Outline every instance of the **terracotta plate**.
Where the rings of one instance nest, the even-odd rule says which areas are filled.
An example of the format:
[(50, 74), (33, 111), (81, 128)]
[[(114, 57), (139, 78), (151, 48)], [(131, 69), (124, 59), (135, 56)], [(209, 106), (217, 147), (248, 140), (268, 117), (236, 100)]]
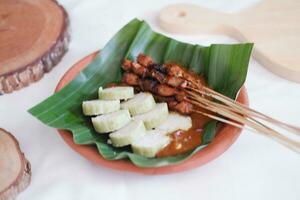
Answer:
[[(115, 161), (105, 160), (98, 152), (95, 146), (78, 145), (73, 142), (72, 134), (70, 132), (63, 130), (57, 130), (61, 136), (69, 146), (87, 159), (99, 165), (111, 168), (118, 170), (136, 172), (136, 173), (153, 174), (165, 174), (178, 172), (187, 170), (195, 168), (200, 166), (218, 157), (230, 147), (235, 141), (238, 137), (241, 131), (242, 130), (229, 125), (224, 125), (222, 129), (218, 133), (216, 137), (213, 142), (203, 149), (187, 160), (179, 164), (175, 165), (168, 166), (155, 168), (141, 168), (134, 165), (128, 160), (119, 160)], [(93, 60), (98, 52), (96, 52), (87, 56), (70, 68), (62, 78), (54, 91), (58, 91), (69, 82), (83, 69)], [(238, 97), (238, 101), (248, 106), (248, 98), (247, 93), (245, 87), (243, 87)]]

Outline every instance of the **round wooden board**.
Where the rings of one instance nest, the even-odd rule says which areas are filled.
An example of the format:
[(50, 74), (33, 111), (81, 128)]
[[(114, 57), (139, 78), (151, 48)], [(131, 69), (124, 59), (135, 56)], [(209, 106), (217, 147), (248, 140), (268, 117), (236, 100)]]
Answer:
[(3, 129), (0, 128), (0, 200), (15, 199), (15, 197), (29, 185), (31, 178), (31, 171), (30, 164), (22, 152), (17, 141), (14, 136)]
[(0, 0), (0, 87), (0, 93), (9, 93), (24, 87), (42, 78), (43, 74), (51, 70), (61, 59), (67, 50), (69, 41), (68, 26), (68, 17), (63, 7), (58, 4), (55, 0), (45, 0), (41, 1), (33, 0)]
[[(137, 173), (150, 174), (150, 175), (157, 174), (167, 174), (179, 172), (192, 169), (198, 167), (207, 163), (211, 161), (219, 156), (227, 150), (236, 140), (240, 136), (241, 129), (234, 127), (230, 125), (224, 125), (218, 133), (213, 142), (182, 163), (175, 165), (165, 166), (163, 167), (143, 168), (136, 166), (128, 160), (117, 160), (113, 161), (104, 159), (99, 153), (96, 147), (91, 145), (79, 145), (74, 143), (72, 135), (69, 131), (61, 130), (57, 130), (61, 136), (70, 147), (87, 159), (93, 162), (98, 165), (122, 171), (128, 171)], [(82, 70), (94, 59), (98, 52), (89, 55), (81, 60), (73, 66), (67, 71), (58, 84), (55, 90), (57, 92), (61, 89), (67, 84), (74, 79), (77, 74)], [(237, 101), (242, 103), (246, 105), (249, 105), (247, 93), (245, 87), (243, 87), (240, 92), (238, 96)]]

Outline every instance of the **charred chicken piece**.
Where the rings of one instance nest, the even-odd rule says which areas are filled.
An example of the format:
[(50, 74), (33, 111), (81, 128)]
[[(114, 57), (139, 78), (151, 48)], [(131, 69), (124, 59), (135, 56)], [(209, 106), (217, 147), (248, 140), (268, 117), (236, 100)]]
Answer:
[(185, 115), (188, 114), (192, 113), (193, 105), (188, 102), (184, 100), (180, 102), (176, 100), (174, 96), (170, 97), (163, 97), (158, 95), (154, 95), (155, 100), (159, 102), (165, 102), (167, 103), (170, 110), (176, 111), (180, 113)]
[(169, 109), (177, 111), (175, 109), (175, 106), (179, 103), (176, 100), (174, 96), (166, 97), (157, 95), (153, 95), (155, 100), (158, 102), (166, 102), (168, 105)]
[(160, 102), (167, 102), (170, 109), (178, 112), (182, 114), (191, 114), (193, 107), (193, 105), (186, 101), (186, 96), (185, 92), (181, 89), (186, 87), (190, 82), (197, 83), (199, 82), (195, 77), (185, 70), (176, 64), (172, 63), (162, 64), (164, 65), (158, 65), (154, 63), (151, 57), (141, 54), (137, 57), (137, 62), (133, 62), (129, 60), (124, 60), (122, 67), (127, 73), (124, 73), (122, 81), (128, 85), (134, 86), (135, 90), (146, 91), (151, 92), (156, 100)]
[(123, 82), (131, 86), (138, 86), (139, 84), (139, 79), (138, 75), (137, 75), (133, 73), (124, 73), (122, 78), (122, 82)]
[(176, 88), (171, 87), (165, 84), (159, 84), (156, 86), (157, 88), (156, 90), (158, 95), (165, 96), (173, 96), (177, 94), (177, 92)]
[(183, 69), (176, 64), (172, 63), (168, 63), (163, 65), (165, 67), (168, 74), (168, 75), (178, 77), (183, 77), (184, 71)]
[(168, 103), (174, 101), (176, 102), (176, 100), (174, 96), (167, 97), (154, 94), (153, 95), (154, 99), (159, 102), (167, 102)]
[(132, 61), (128, 60), (129, 59), (124, 59), (124, 60), (121, 67), (122, 67), (123, 70), (127, 71), (131, 71), (132, 67)]
[(140, 79), (139, 81), (139, 85), (142, 91), (148, 91), (155, 94), (157, 93), (157, 89), (156, 91), (158, 83), (156, 80), (150, 79)]
[(160, 72), (166, 75), (167, 75), (167, 71), (168, 72), (166, 67), (163, 65), (162, 65), (155, 64), (151, 65), (151, 67)]
[(164, 83), (165, 81), (165, 75), (162, 73), (154, 69), (150, 69), (147, 75), (152, 78), (156, 79), (159, 83)]
[(174, 101), (171, 101), (167, 102), (168, 106), (171, 110), (175, 110), (176, 112), (175, 107), (178, 103), (175, 99)]
[[(176, 91), (176, 89), (168, 86), (164, 84), (159, 84), (156, 80), (150, 79), (141, 79), (136, 75), (132, 73), (125, 73), (122, 80), (128, 85), (135, 86), (135, 90), (138, 91), (147, 91), (153, 93), (154, 95), (155, 100), (161, 102), (167, 102), (168, 105), (170, 109), (178, 112), (182, 114), (188, 114), (192, 112), (192, 105), (188, 102), (185, 101), (185, 96), (183, 91)], [(136, 80), (138, 83), (138, 85), (136, 85)]]
[(147, 67), (152, 64), (153, 64), (153, 59), (149, 56), (147, 56), (143, 54), (139, 54), (137, 58), (137, 62), (146, 67)]
[(190, 103), (186, 101), (183, 101), (179, 102), (179, 103), (175, 105), (173, 109), (177, 111), (182, 114), (188, 114), (192, 113), (193, 107), (194, 106)]
[(180, 77), (185, 80), (186, 80), (186, 85), (181, 85), (184, 86), (188, 85), (188, 81), (192, 82), (193, 83), (199, 83), (199, 80), (198, 80), (188, 72), (187, 71), (176, 64), (172, 63), (168, 63), (163, 65), (166, 69), (168, 75), (171, 76)]
[(133, 62), (132, 65), (132, 71), (136, 74), (144, 78), (145, 77), (146, 77), (148, 71), (146, 67), (141, 65), (141, 64)]
[(187, 83), (187, 81), (179, 77), (170, 76), (170, 75), (166, 77), (165, 82), (169, 85), (173, 87), (182, 87), (182, 88), (186, 87)]
[[(139, 60), (143, 60), (144, 61), (144, 65), (146, 61), (142, 59), (147, 59), (147, 62), (148, 66), (146, 67), (140, 64), (141, 63), (132, 62), (129, 60), (125, 59), (123, 62), (122, 68), (126, 71), (128, 72), (132, 72), (139, 76), (143, 78), (147, 77), (156, 79), (159, 83), (165, 83), (173, 87), (179, 87), (184, 88), (188, 85), (188, 81), (181, 77), (184, 72), (178, 65), (174, 64), (157, 65), (153, 63), (152, 59), (151, 58), (151, 62), (146, 58), (144, 58), (149, 56), (141, 55)], [(167, 75), (168, 72), (171, 75)], [(175, 74), (176, 76), (172, 75)]]
[(175, 99), (179, 102), (186, 100), (187, 96), (186, 98), (186, 93), (183, 91), (178, 91), (176, 95), (175, 94)]
[(122, 78), (122, 82), (130, 86), (133, 86), (138, 87), (143, 91), (147, 91), (151, 92), (156, 93), (156, 90), (158, 83), (157, 81), (153, 79), (149, 79), (145, 78), (146, 79), (141, 78), (137, 75), (133, 73), (124, 73)]

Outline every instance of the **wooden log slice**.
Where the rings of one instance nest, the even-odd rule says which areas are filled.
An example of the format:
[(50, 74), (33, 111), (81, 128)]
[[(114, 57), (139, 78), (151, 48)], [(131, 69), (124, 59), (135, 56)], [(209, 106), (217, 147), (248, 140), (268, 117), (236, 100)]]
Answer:
[(31, 178), (31, 172), (30, 163), (26, 159), (24, 155), (21, 151), (18, 143), (14, 136), (4, 130), (0, 128), (0, 200), (16, 199), (14, 198), (29, 185)]
[(9, 93), (24, 87), (42, 78), (43, 74), (51, 70), (61, 59), (67, 50), (69, 41), (68, 26), (68, 17), (63, 7), (53, 0), (0, 0), (0, 93)]

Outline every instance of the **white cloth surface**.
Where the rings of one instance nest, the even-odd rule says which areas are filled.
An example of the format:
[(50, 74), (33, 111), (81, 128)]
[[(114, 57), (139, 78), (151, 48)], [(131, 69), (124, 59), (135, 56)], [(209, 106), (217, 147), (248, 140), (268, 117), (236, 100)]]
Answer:
[[(21, 193), (18, 199), (23, 200), (81, 200), (112, 199), (116, 200), (165, 199), (194, 199), (217, 200), (221, 199), (236, 200), (264, 200), (268, 199), (277, 200), (285, 199), (294, 200), (300, 200), (300, 162), (299, 155), (258, 134), (244, 130), (241, 135), (228, 151), (215, 160), (199, 168), (175, 174), (150, 176), (118, 171), (94, 165), (75, 152), (60, 138), (55, 129), (46, 126), (30, 115), (27, 110), (53, 93), (56, 84), (70, 66), (86, 55), (104, 46), (109, 39), (124, 25), (134, 17), (138, 17), (149, 22), (155, 30), (165, 33), (157, 26), (156, 19), (159, 10), (165, 5), (180, 2), (168, 0), (151, 0), (146, 1), (138, 0), (117, 1), (105, 0), (61, 0), (60, 4), (64, 5), (70, 16), (72, 38), (69, 51), (58, 65), (40, 81), (26, 88), (8, 95), (0, 96), (0, 126), (13, 133), (19, 141), (22, 149), (32, 164), (32, 181), (29, 187)], [(300, 85), (283, 79), (269, 72), (253, 59), (251, 59), (248, 76), (246, 83), (250, 100), (251, 107), (276, 118), (297, 125), (300, 121)], [(208, 1), (202, 0), (194, 0), (189, 2), (226, 12), (234, 12), (258, 2), (251, 0), (244, 1), (232, 0), (225, 1), (217, 0)], [(211, 43), (231, 43), (237, 41), (225, 36), (202, 35), (197, 37), (174, 35), (167, 34), (180, 40), (207, 45)]]

